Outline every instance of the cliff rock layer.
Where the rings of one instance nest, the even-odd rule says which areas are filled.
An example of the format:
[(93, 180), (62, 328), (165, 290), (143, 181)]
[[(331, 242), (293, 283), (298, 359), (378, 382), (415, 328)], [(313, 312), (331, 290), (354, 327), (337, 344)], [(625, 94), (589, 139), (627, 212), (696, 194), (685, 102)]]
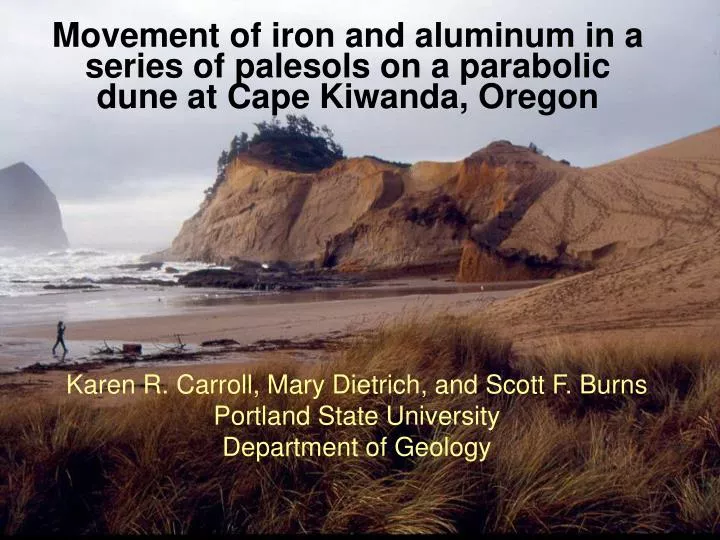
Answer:
[(24, 163), (19, 163), (0, 170), (0, 246), (8, 246), (21, 249), (41, 249), (50, 248), (63, 249), (68, 246), (68, 240), (62, 224), (61, 212), (55, 196), (34, 170)]
[(522, 211), (572, 168), (507, 142), (498, 142), (460, 162), (445, 163), (421, 162), (406, 168), (369, 158), (347, 159), (319, 172), (307, 173), (289, 171), (265, 164), (255, 159), (240, 159), (234, 162), (212, 198), (204, 202), (197, 214), (185, 222), (179, 234), (163, 257), (229, 263), (240, 259), (258, 261), (312, 261), (343, 270), (367, 270), (446, 265), (455, 269), (460, 258), (463, 244), (477, 225), (489, 222), (505, 211)]

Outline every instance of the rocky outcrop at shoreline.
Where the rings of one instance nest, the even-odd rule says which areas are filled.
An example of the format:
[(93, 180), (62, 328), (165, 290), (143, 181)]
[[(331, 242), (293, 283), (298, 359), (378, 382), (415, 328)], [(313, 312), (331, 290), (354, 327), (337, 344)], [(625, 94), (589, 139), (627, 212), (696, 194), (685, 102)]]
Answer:
[(69, 280), (74, 283), (101, 285), (150, 285), (170, 287), (177, 285), (177, 282), (170, 280), (139, 278), (124, 276), (118, 276), (120, 277), (115, 277), (99, 279), (89, 279), (85, 278), (77, 280)]
[(354, 285), (361, 283), (361, 279), (345, 274), (341, 274), (324, 270), (317, 271), (309, 267), (296, 267), (286, 263), (262, 264), (244, 261), (230, 269), (205, 269), (189, 273), (179, 278), (178, 283), (187, 287), (206, 287), (271, 291), (293, 291)]
[(100, 289), (102, 285), (119, 285), (142, 286), (150, 286), (173, 287), (178, 285), (177, 281), (157, 279), (139, 278), (125, 276), (114, 277), (98, 279), (84, 278), (74, 278), (70, 279), (65, 283), (44, 285), (43, 289), (48, 290), (83, 290)]

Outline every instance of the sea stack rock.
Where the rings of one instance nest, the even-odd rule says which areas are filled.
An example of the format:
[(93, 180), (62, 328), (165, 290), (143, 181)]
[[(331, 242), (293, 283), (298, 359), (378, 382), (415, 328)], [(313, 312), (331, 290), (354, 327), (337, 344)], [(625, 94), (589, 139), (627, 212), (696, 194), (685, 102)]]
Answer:
[(68, 240), (62, 224), (61, 212), (55, 195), (33, 169), (24, 163), (18, 163), (0, 170), (0, 246), (22, 249), (64, 249), (68, 247)]

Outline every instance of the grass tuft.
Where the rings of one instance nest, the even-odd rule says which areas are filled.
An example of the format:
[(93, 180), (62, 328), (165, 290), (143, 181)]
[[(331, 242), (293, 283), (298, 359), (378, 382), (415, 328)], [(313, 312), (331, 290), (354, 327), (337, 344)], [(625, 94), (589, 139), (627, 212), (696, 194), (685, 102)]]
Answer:
[[(494, 396), (334, 396), (333, 406), (376, 408), (392, 403), (431, 409), (465, 409), (479, 404), (501, 409), (500, 423), (490, 435), (465, 427), (442, 428), (380, 425), (351, 427), (251, 427), (242, 432), (247, 440), (332, 439), (355, 437), (365, 441), (406, 434), (424, 440), (489, 438), (493, 446), (485, 463), (469, 463), (461, 459), (403, 458), (395, 455), (380, 459), (289, 458), (256, 462), (221, 457), (223, 431), (211, 425), (212, 409), (218, 398), (189, 398), (171, 393), (161, 399), (143, 399), (121, 407), (101, 408), (71, 403), (56, 406), (21, 403), (0, 412), (0, 532), (7, 534), (306, 533), (366, 532), (379, 533), (510, 532), (720, 532), (720, 359), (718, 353), (689, 344), (604, 346), (583, 350), (562, 345), (551, 351), (517, 357), (510, 343), (473, 321), (444, 317), (427, 322), (416, 320), (380, 329), (374, 336), (356, 342), (335, 361), (314, 365), (268, 365), (255, 371), (256, 378), (268, 372), (293, 372), (299, 376), (326, 377), (336, 372), (365, 376), (412, 375), (425, 380), (497, 373), (505, 377), (526, 377), (567, 373), (571, 379), (590, 373), (603, 380), (645, 378), (647, 394), (594, 395)], [(273, 408), (316, 406), (311, 399), (265, 396), (262, 402)], [(258, 404), (252, 397), (222, 398), (230, 407), (249, 408)]]

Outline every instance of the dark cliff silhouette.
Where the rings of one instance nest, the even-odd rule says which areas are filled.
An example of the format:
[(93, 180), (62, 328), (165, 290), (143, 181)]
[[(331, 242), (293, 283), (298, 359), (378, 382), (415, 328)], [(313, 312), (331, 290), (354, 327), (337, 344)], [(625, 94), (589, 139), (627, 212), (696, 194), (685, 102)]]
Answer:
[(62, 224), (62, 217), (56, 197), (36, 172), (25, 163), (18, 163), (0, 170), (0, 245), (23, 249), (64, 249), (68, 247), (68, 240)]

